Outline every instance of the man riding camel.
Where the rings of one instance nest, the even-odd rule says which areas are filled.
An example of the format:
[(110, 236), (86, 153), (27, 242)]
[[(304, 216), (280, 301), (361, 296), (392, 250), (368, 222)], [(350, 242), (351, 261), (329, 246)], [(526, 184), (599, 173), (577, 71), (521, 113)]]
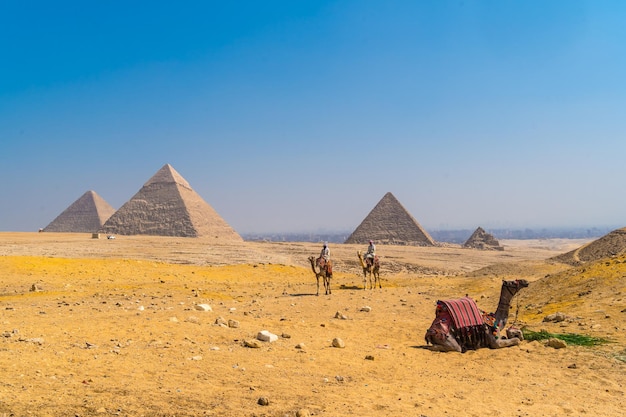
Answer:
[(369, 240), (369, 245), (365, 254), (365, 260), (368, 265), (373, 265), (376, 256), (375, 251), (376, 249), (373, 240)]
[(332, 264), (330, 261), (330, 250), (328, 246), (328, 242), (324, 242), (320, 255), (317, 261), (318, 265), (323, 268), (327, 268), (326, 269), (329, 274), (332, 274)]

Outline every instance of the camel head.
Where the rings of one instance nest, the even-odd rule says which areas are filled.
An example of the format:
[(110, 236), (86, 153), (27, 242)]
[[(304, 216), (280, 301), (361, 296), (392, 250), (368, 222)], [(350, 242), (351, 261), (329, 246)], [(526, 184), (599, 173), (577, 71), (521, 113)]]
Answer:
[(521, 289), (529, 286), (529, 282), (525, 279), (516, 279), (518, 280), (513, 280), (503, 281), (503, 287), (507, 287), (510, 289), (515, 290), (515, 292), (519, 291)]

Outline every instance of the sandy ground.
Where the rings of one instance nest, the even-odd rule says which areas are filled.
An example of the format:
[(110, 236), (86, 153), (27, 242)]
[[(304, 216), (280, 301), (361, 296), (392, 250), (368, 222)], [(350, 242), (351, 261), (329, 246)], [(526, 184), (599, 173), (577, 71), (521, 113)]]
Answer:
[[(0, 416), (431, 416), (622, 416), (626, 378), (626, 341), (623, 330), (626, 259), (613, 259), (577, 269), (544, 260), (582, 245), (585, 241), (501, 241), (505, 251), (482, 251), (448, 247), (425, 248), (378, 246), (382, 262), (382, 289), (365, 290), (356, 252), (361, 246), (331, 245), (335, 268), (331, 295), (316, 295), (316, 283), (306, 257), (319, 254), (320, 244), (253, 242), (225, 246), (209, 240), (118, 236), (114, 240), (96, 239), (82, 234), (0, 233)], [(464, 353), (436, 353), (426, 349), (423, 336), (433, 319), (436, 300), (471, 295), (484, 310), (495, 311), (502, 279), (525, 278), (533, 282), (515, 298), (509, 322), (558, 333), (572, 332), (611, 339), (612, 343), (595, 347), (550, 348), (539, 342), (524, 342), (516, 347), (498, 350), (483, 349)], [(245, 347), (264, 329), (278, 336), (275, 342), (260, 342), (259, 348)], [(558, 311), (569, 317), (562, 323), (542, 323), (544, 315)], [(344, 348), (332, 347), (333, 338), (343, 339)], [(210, 304), (212, 311), (198, 311), (200, 304)]]

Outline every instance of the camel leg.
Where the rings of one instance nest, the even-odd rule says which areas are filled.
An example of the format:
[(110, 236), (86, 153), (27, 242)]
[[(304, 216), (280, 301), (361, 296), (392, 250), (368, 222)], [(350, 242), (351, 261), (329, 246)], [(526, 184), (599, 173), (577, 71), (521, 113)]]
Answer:
[(432, 345), (427, 348), (432, 351), (443, 352), (458, 351), (456, 352), (462, 353), (462, 348), (458, 343), (452, 336), (448, 334), (445, 341), (442, 343), (437, 343)]
[(319, 290), (320, 286), (319, 279), (319, 275), (316, 275), (317, 287), (317, 291), (316, 295), (319, 296)]
[(488, 337), (489, 347), (493, 349), (497, 349), (502, 348), (514, 346), (518, 345), (520, 343), (520, 339), (516, 338), (516, 337), (508, 339), (498, 338), (496, 339), (493, 335), (489, 335)]

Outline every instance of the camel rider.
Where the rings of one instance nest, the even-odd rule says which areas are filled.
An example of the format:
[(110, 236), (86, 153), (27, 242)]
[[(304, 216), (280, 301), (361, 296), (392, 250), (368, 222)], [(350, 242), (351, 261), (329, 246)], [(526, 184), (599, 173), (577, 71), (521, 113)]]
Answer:
[(369, 240), (369, 245), (367, 249), (367, 251), (365, 255), (366, 263), (373, 265), (376, 254), (375, 253), (375, 245), (373, 241), (374, 240)]
[(328, 246), (328, 242), (324, 242), (324, 244), (320, 254), (320, 257), (318, 259), (318, 263), (322, 268), (326, 268), (326, 270), (328, 274), (332, 274), (332, 265), (330, 261), (330, 250)]
[(324, 242), (323, 247), (320, 254), (320, 258), (323, 258), (327, 263), (330, 259), (330, 251), (327, 242)]

